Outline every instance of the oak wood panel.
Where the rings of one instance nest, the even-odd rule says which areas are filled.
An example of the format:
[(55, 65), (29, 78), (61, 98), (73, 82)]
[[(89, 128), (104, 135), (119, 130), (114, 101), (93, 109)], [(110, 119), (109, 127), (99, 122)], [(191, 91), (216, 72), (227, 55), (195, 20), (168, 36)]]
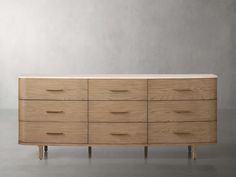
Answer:
[(68, 121), (66, 122), (74, 121), (87, 122), (87, 101), (45, 101), (25, 100), (20, 100), (19, 103), (20, 114), (19, 116), (21, 121)]
[(155, 144), (162, 143), (160, 144), (171, 143), (197, 143), (210, 142), (215, 143), (217, 135), (216, 134), (216, 124), (215, 120), (210, 122), (186, 122), (158, 123), (148, 123), (148, 143), (151, 144)]
[(21, 99), (25, 99), (54, 100), (87, 100), (87, 80), (71, 79), (38, 79), (28, 78), (30, 79), (24, 78), (26, 79), (19, 79), (19, 98)]
[(217, 89), (216, 91), (217, 84), (217, 80), (215, 79), (178, 79), (166, 80), (162, 79), (164, 80), (149, 80), (148, 83), (148, 89), (149, 87), (148, 94), (148, 99), (151, 100), (189, 100), (208, 99), (216, 99), (217, 95)]
[(20, 137), (19, 137), (21, 142), (26, 142), (31, 143), (29, 142), (40, 143), (53, 143), (57, 144), (70, 143), (87, 143), (87, 123), (77, 123), (73, 122), (73, 123), (45, 122), (23, 122), (21, 121), (19, 127), (20, 125)]
[(147, 143), (147, 123), (90, 123), (89, 126), (89, 144), (143, 144)]
[(147, 101), (89, 101), (89, 122), (147, 122)]
[(149, 101), (148, 110), (148, 114), (149, 116), (148, 121), (151, 122), (158, 122), (179, 121), (207, 121), (216, 120), (216, 110), (217, 112), (216, 100), (196, 100), (192, 101)]
[(89, 80), (89, 100), (147, 100), (147, 80), (122, 80), (119, 79), (115, 80)]

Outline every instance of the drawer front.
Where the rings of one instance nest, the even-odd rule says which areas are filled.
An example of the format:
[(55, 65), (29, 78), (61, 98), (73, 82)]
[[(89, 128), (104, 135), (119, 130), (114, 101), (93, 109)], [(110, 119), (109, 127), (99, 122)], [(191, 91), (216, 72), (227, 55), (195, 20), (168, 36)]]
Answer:
[(147, 80), (89, 80), (89, 99), (92, 100), (147, 100)]
[(87, 100), (87, 80), (71, 79), (20, 79), (19, 82), (20, 95), (20, 99), (33, 99), (44, 100), (42, 99), (49, 100)]
[(74, 121), (87, 122), (87, 101), (50, 101), (20, 100), (19, 102), (19, 106), (20, 112), (19, 110), (20, 116), (20, 120), (25, 121)]
[(148, 126), (148, 143), (151, 144), (163, 144), (174, 143), (178, 144), (199, 143), (216, 143), (217, 139), (216, 130), (216, 123), (217, 122), (214, 121), (210, 122), (193, 122), (171, 123), (149, 123)]
[(89, 122), (147, 122), (147, 101), (90, 101), (89, 104)]
[(147, 124), (145, 123), (90, 123), (89, 126), (89, 143), (92, 144), (146, 144), (147, 142)]
[(149, 100), (185, 100), (212, 99), (216, 99), (217, 89), (216, 91), (217, 81), (216, 79), (167, 79), (165, 80), (149, 80), (148, 83)]
[(216, 120), (216, 110), (217, 112), (216, 105), (216, 100), (196, 100), (194, 101), (149, 101), (148, 106), (148, 114), (149, 116), (148, 121), (151, 122), (159, 122), (180, 121), (205, 121)]
[(49, 143), (62, 144), (66, 143), (71, 144), (80, 144), (87, 143), (87, 123), (62, 123), (56, 122), (52, 123), (48, 122), (20, 122), (20, 142), (31, 143)]

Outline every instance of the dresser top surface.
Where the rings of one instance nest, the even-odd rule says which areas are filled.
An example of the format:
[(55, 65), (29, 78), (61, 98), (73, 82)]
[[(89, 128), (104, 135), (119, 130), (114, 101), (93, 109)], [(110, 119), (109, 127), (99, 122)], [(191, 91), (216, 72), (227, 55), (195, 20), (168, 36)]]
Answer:
[(184, 79), (203, 78), (217, 78), (217, 75), (211, 74), (82, 74), (80, 75), (72, 75), (58, 76), (42, 75), (38, 75), (32, 76), (34, 75), (19, 76), (19, 78), (27, 78), (46, 79), (88, 79)]

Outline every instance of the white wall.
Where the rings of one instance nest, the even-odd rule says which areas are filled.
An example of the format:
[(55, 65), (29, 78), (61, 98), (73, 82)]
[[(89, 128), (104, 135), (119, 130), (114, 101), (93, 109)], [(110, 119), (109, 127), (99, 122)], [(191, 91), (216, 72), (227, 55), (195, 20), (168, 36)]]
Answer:
[(219, 108), (236, 108), (236, 4), (236, 0), (0, 0), (0, 108), (17, 108), (17, 76), (27, 74), (54, 74), (58, 75), (88, 73), (214, 73), (219, 75)]

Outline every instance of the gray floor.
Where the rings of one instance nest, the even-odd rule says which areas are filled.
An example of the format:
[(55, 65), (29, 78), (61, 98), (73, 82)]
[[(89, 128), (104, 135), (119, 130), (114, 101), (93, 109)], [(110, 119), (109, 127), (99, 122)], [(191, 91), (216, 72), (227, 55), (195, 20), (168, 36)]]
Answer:
[(219, 111), (218, 118), (218, 145), (204, 146), (198, 148), (198, 159), (195, 161), (187, 159), (187, 148), (183, 147), (161, 147), (149, 149), (149, 157), (146, 161), (143, 157), (143, 148), (97, 148), (93, 149), (93, 156), (90, 160), (87, 155), (87, 149), (84, 147), (49, 147), (48, 159), (42, 160), (38, 160), (37, 155), (37, 148), (34, 146), (23, 146), (17, 144), (18, 140), (17, 115), (17, 111), (1, 110), (0, 115), (0, 177), (57, 177), (69, 177), (73, 176), (80, 177), (114, 177), (133, 176), (137, 177), (160, 176), (173, 176), (177, 177), (190, 176), (210, 176), (214, 177), (218, 176), (231, 177), (236, 176), (236, 116), (236, 111)]

